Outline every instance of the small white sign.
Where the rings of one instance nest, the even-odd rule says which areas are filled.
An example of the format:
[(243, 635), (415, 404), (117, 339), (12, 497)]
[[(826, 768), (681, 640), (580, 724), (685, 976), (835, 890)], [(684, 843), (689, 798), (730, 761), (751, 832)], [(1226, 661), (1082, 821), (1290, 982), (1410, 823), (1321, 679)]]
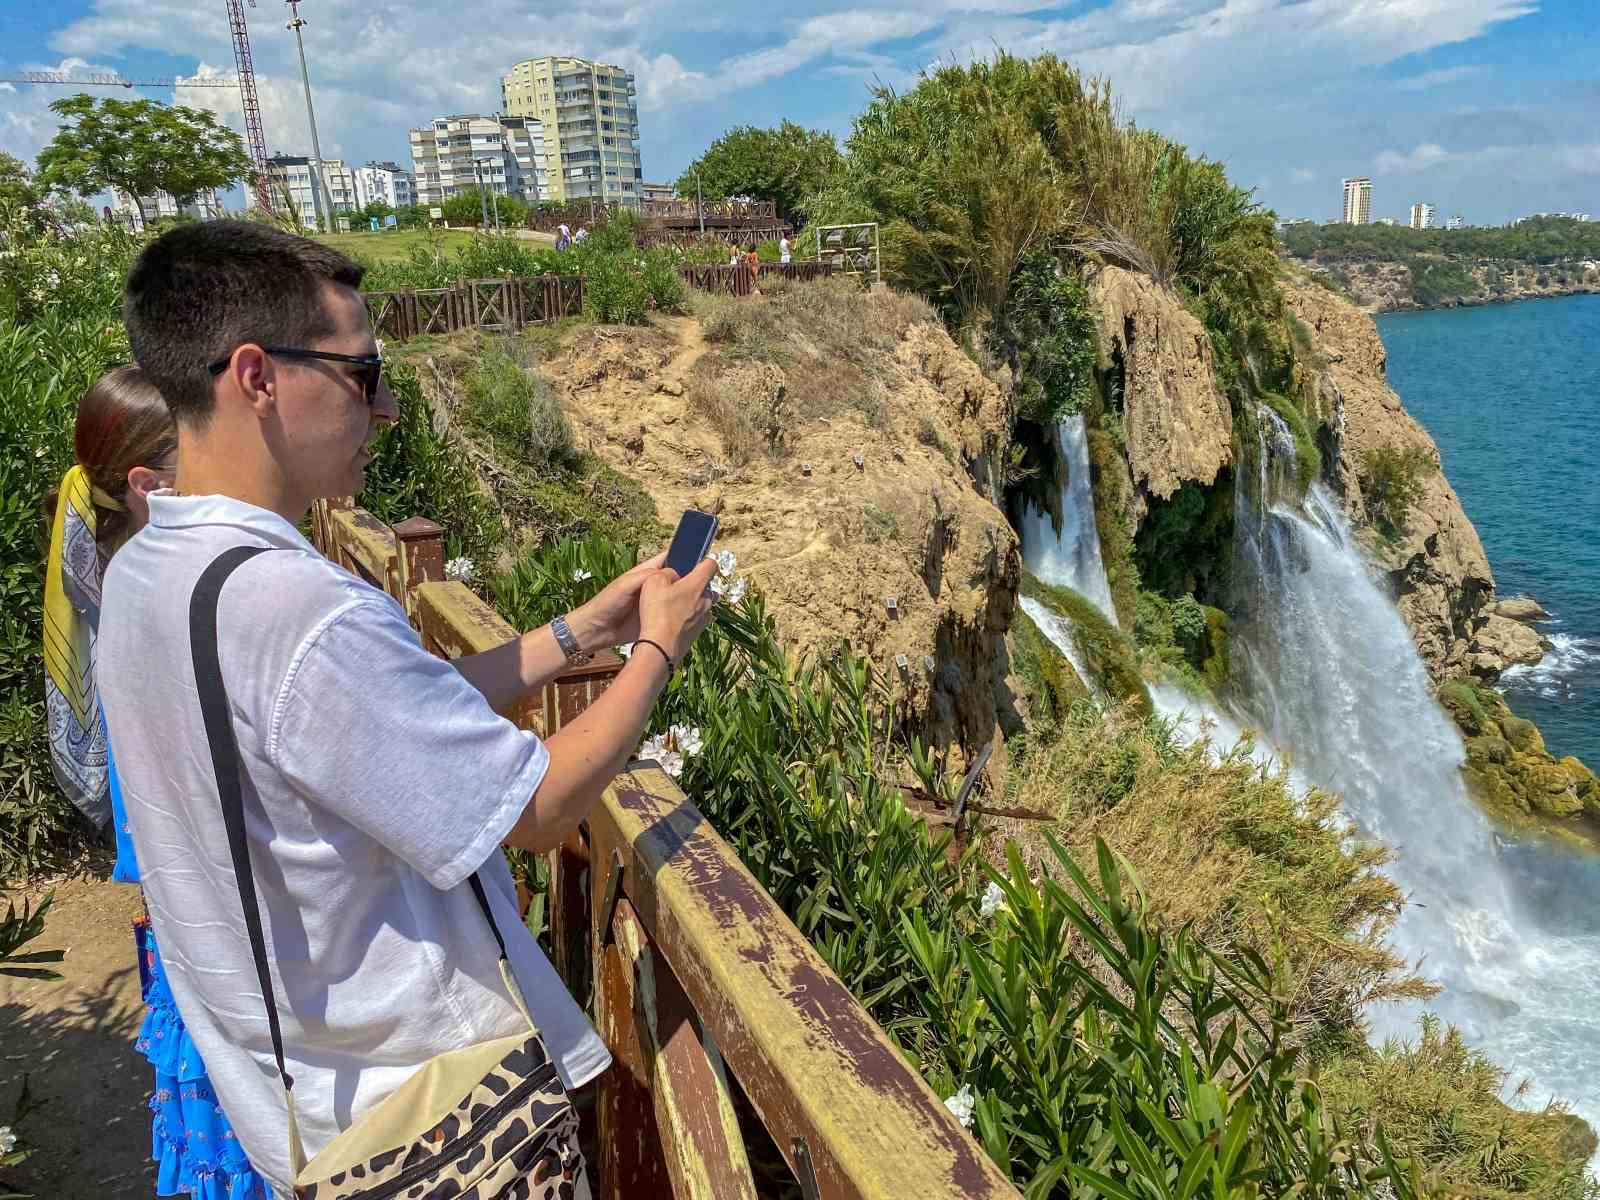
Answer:
[(430, 207), (429, 214), (432, 219), (442, 219), (444, 215), (441, 207)]

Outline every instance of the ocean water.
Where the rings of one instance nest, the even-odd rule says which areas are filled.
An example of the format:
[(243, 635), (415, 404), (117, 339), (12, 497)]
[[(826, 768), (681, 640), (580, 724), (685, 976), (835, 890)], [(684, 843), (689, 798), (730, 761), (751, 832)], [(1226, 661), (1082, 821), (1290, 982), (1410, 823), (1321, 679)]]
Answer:
[(1557, 646), (1538, 667), (1512, 669), (1502, 680), (1513, 709), (1538, 723), (1553, 754), (1573, 754), (1600, 769), (1600, 402), (1600, 294), (1449, 310), (1383, 315), (1376, 320), (1388, 353), (1389, 378), (1408, 409), (1428, 430), (1439, 447), (1445, 470), (1485, 545), (1502, 596), (1533, 594), (1554, 616), (1542, 630)]

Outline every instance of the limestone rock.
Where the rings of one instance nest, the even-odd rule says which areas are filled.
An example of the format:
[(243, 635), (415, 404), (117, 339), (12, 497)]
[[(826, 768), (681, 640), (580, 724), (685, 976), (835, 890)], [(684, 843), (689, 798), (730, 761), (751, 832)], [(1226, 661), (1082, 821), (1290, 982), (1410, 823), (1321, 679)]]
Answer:
[(1520, 621), (1491, 612), (1476, 631), (1471, 643), (1472, 667), (1480, 674), (1496, 674), (1512, 665), (1532, 665), (1541, 661), (1550, 644), (1533, 629)]
[(1551, 614), (1532, 598), (1523, 596), (1499, 600), (1489, 610), (1492, 614), (1517, 621), (1528, 622), (1548, 620)]
[[(1509, 663), (1486, 648), (1474, 649), (1474, 638), (1485, 610), (1494, 600), (1494, 578), (1482, 544), (1442, 468), (1425, 477), (1423, 495), (1411, 514), (1408, 528), (1396, 544), (1371, 546), (1387, 573), (1401, 612), (1435, 680), (1469, 669), (1491, 676)], [(1370, 524), (1358, 483), (1365, 456), (1382, 447), (1423, 448), (1438, 462), (1438, 451), (1429, 435), (1405, 410), (1386, 378), (1386, 351), (1371, 318), (1329, 290), (1299, 277), (1283, 280), (1283, 294), (1292, 313), (1311, 330), (1315, 351), (1324, 361), (1317, 389), (1337, 445), (1332, 460), (1334, 481), (1353, 520), (1363, 526)], [(1506, 635), (1490, 632), (1490, 640), (1497, 643)]]
[[(825, 649), (842, 639), (875, 663), (913, 712), (926, 714), (934, 741), (973, 752), (996, 737), (996, 712), (1006, 707), (1003, 663), (1020, 573), (1017, 539), (986, 491), (1003, 467), (1008, 422), (1005, 397), (933, 319), (908, 324), (869, 346), (847, 321), (833, 322), (858, 338), (850, 347), (819, 342), (828, 330), (784, 320), (785, 336), (813, 339), (790, 347), (786, 365), (737, 358), (726, 345), (706, 343), (694, 318), (659, 316), (643, 328), (579, 329), (542, 369), (565, 394), (578, 440), (646, 489), (669, 528), (685, 507), (721, 508), (717, 547), (735, 552), (740, 573), (762, 592), (781, 635), (800, 650)], [(847, 395), (825, 416), (798, 404), (798, 372), (846, 354), (866, 366), (872, 403), (855, 405)], [(711, 381), (761, 435), (747, 461), (733, 462), (702, 399)], [(613, 386), (628, 362), (662, 362), (660, 383), (647, 379), (643, 388)], [(887, 323), (901, 297), (873, 292), (855, 318)], [(650, 432), (635, 456), (624, 444), (643, 422)], [(753, 305), (792, 302), (781, 295), (742, 301)], [(893, 664), (900, 653), (909, 661), (905, 677)], [(892, 618), (884, 601), (891, 595), (898, 601)]]
[(1149, 496), (1168, 498), (1187, 480), (1209, 485), (1233, 460), (1231, 407), (1214, 382), (1211, 341), (1203, 325), (1170, 293), (1145, 276), (1115, 267), (1104, 267), (1088, 281), (1099, 326), (1101, 360), (1123, 366), (1124, 423), (1129, 467), (1136, 484)]

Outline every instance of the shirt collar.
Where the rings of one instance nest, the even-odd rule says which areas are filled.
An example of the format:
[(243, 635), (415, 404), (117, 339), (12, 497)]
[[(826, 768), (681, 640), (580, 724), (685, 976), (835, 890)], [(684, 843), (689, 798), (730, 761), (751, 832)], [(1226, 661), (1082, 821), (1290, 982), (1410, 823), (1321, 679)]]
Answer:
[(280, 547), (313, 550), (312, 546), (298, 530), (279, 514), (225, 495), (182, 495), (171, 489), (159, 489), (149, 494), (150, 525), (163, 528), (180, 528), (211, 525), (226, 525), (249, 531)]

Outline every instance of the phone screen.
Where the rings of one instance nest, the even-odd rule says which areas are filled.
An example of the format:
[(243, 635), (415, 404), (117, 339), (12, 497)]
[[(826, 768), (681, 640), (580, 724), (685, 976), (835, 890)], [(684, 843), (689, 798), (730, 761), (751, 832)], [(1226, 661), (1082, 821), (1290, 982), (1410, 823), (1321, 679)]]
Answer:
[(675, 571), (681, 578), (694, 569), (708, 554), (718, 525), (718, 517), (696, 510), (686, 510), (681, 518), (668, 552), (665, 565)]

